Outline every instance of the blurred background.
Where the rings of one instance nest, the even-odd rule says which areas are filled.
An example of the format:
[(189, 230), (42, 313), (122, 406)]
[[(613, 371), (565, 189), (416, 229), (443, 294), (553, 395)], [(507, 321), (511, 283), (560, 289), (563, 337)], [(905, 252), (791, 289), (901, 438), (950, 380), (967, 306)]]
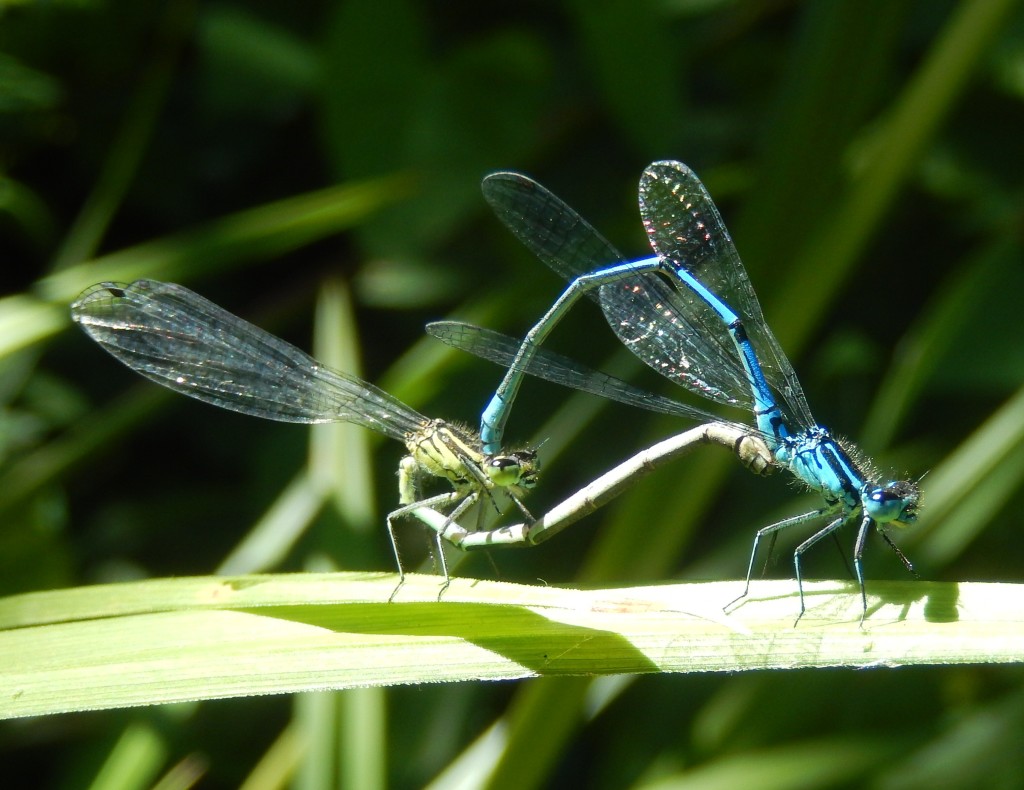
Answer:
[[(77, 1), (0, 6), (0, 589), (5, 594), (148, 577), (313, 569), (393, 570), (383, 515), (396, 504), (395, 470), (403, 448), (360, 429), (323, 431), (256, 421), (165, 393), (122, 367), (69, 324), (67, 305), (90, 283), (146, 277), (182, 283), (328, 361), (377, 383), (426, 414), (473, 423), (502, 372), (423, 337), (425, 321), (455, 316), (520, 335), (559, 293), (562, 283), (513, 239), (480, 198), (479, 179), (496, 168), (527, 171), (575, 207), (630, 257), (649, 254), (636, 206), (638, 175), (654, 159), (682, 159), (701, 176), (725, 217), (769, 321), (797, 369), (818, 420), (854, 440), (886, 470), (925, 478), (921, 525), (895, 537), (925, 579), (1019, 581), (1024, 557), (1014, 502), (1024, 479), (1023, 231), (1024, 227), (1024, 12), (1009, 0), (838, 0), (831, 2), (713, 0), (481, 3), (383, 0), (138, 3)], [(189, 786), (182, 776), (202, 774), (201, 786), (479, 786), (1022, 787), (1018, 747), (1024, 734), (1024, 677), (1018, 667), (964, 666), (891, 671), (812, 671), (479, 683), (225, 701), (8, 722), (0, 726), (4, 773), (34, 787), (78, 787), (114, 775), (113, 787)], [(703, 448), (538, 549), (492, 554), (499, 578), (527, 583), (627, 585), (677, 579), (742, 579), (754, 530), (814, 504), (782, 478), (755, 479), (718, 448)], [(545, 476), (528, 504), (538, 514), (623, 458), (687, 425), (528, 381), (507, 436), (541, 445)], [(590, 303), (555, 333), (552, 346), (668, 395), (686, 396), (629, 359)], [(898, 559), (875, 537), (865, 555), (868, 580), (906, 577)], [(804, 558), (808, 577), (848, 579), (840, 554), (825, 544)], [(412, 523), (399, 530), (407, 565), (431, 568), (427, 541)], [(795, 536), (780, 540), (769, 575), (790, 579)], [(475, 554), (456, 573), (493, 579), (496, 568)]]

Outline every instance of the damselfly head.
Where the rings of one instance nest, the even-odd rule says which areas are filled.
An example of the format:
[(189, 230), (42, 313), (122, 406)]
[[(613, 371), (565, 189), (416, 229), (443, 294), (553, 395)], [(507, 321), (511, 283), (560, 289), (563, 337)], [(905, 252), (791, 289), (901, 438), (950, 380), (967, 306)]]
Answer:
[(910, 525), (917, 520), (920, 501), (920, 491), (917, 482), (906, 480), (891, 481), (870, 491), (864, 500), (864, 506), (869, 516), (878, 523), (891, 524), (898, 527)]
[(538, 479), (540, 464), (536, 452), (531, 450), (518, 450), (499, 455), (491, 456), (485, 460), (484, 468), (488, 476), (496, 487), (506, 488), (515, 487), (530, 489), (536, 486)]

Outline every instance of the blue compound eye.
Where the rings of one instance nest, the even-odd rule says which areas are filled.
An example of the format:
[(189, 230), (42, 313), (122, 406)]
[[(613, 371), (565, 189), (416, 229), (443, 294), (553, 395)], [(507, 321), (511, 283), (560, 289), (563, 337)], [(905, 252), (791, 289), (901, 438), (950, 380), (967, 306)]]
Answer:
[(882, 487), (874, 488), (865, 499), (865, 508), (869, 516), (877, 522), (882, 523), (892, 523), (898, 525), (915, 522), (917, 515), (917, 509), (919, 498), (919, 492), (916, 484), (909, 481), (893, 481)]

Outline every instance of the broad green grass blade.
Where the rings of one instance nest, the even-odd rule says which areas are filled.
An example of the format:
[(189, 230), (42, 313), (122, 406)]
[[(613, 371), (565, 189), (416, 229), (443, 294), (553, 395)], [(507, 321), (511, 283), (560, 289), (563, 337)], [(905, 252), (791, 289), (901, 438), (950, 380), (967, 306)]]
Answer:
[(414, 575), (390, 602), (395, 575), (340, 573), (159, 580), (26, 594), (0, 600), (1, 718), (193, 700), (380, 685), (626, 673), (733, 671), (752, 669), (840, 666), (855, 667), (1020, 662), (1024, 657), (1024, 585), (890, 582), (870, 585), (868, 625), (859, 628), (860, 602), (850, 583), (807, 583), (808, 613), (795, 628), (796, 594), (792, 581), (756, 583), (751, 597), (725, 614), (721, 608), (739, 589), (738, 581), (583, 591), (455, 579), (438, 602), (439, 579)]

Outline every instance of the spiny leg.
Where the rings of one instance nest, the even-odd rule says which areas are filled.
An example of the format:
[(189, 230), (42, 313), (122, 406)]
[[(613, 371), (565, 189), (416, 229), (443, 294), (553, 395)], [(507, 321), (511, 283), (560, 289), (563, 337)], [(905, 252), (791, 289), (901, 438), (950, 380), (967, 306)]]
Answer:
[[(393, 599), (405, 581), (405, 574), (396, 536), (394, 521), (399, 518), (411, 514), (415, 515), (420, 510), (454, 506), (453, 510), (446, 517), (446, 523), (452, 523), (471, 505), (478, 499), (478, 492), (467, 492), (458, 490), (441, 494), (426, 499), (418, 500), (418, 483), (423, 474), (421, 466), (413, 456), (409, 455), (402, 458), (399, 465), (398, 475), (400, 507), (388, 514), (386, 521), (389, 536), (399, 573), (399, 581), (389, 598), (389, 602)], [(445, 557), (440, 542), (444, 530), (439, 531), (426, 520), (420, 517), (423, 522), (434, 530), (434, 538), (436, 549), (445, 583), (442, 592), (450, 583), (450, 578)]]
[(727, 609), (748, 595), (759, 544), (765, 536), (772, 536), (773, 546), (775, 538), (780, 531), (826, 515), (830, 512), (831, 508), (823, 508), (803, 514), (791, 517), (759, 529), (755, 535), (748, 564), (745, 587), (742, 593), (722, 608)]
[[(801, 556), (804, 552), (813, 546), (822, 539), (832, 534), (850, 520), (852, 514), (846, 513), (829, 522), (826, 526), (798, 545), (794, 552), (794, 564), (800, 600), (800, 611), (794, 623), (794, 627), (798, 624), (805, 612), (805, 605), (802, 581)], [(859, 559), (855, 557), (855, 568), (861, 584), (862, 595), (864, 595), (863, 577), (860, 570)], [(866, 595), (864, 598), (866, 607)]]
[(887, 544), (897, 556), (908, 572), (912, 574), (915, 578), (920, 578), (913, 565), (909, 559), (882, 528), (878, 528), (878, 531)]
[[(854, 551), (854, 563), (857, 579), (861, 590), (863, 607), (861, 621), (862, 628), (867, 614), (866, 590), (862, 564), (862, 555), (866, 542), (869, 530), (872, 525), (879, 527), (874, 520), (865, 515), (858, 530), (857, 538)], [(901, 561), (905, 568), (917, 578), (917, 574), (909, 560), (883, 529), (878, 528), (879, 533)]]
[[(438, 593), (437, 598), (438, 602), (450, 585), (451, 580), (442, 541), (442, 532), (437, 532), (434, 539), (439, 563), (445, 580)], [(456, 523), (462, 516), (469, 509), (479, 501), (480, 491), (473, 491), (464, 497), (456, 506), (447, 517), (447, 523)]]
[[(457, 492), (448, 492), (402, 506), (386, 515), (386, 523), (389, 536), (399, 573), (399, 582), (389, 598), (390, 602), (405, 582), (405, 573), (398, 546), (394, 523), (397, 519), (410, 515), (416, 516), (417, 511), (426, 509), (445, 508), (457, 503), (456, 508), (445, 518), (449, 520), (465, 509), (464, 504), (468, 499), (476, 500), (473, 495), (467, 496)], [(442, 556), (442, 570), (447, 581), (448, 577), (447, 568)], [(434, 537), (439, 539), (437, 532)]]

